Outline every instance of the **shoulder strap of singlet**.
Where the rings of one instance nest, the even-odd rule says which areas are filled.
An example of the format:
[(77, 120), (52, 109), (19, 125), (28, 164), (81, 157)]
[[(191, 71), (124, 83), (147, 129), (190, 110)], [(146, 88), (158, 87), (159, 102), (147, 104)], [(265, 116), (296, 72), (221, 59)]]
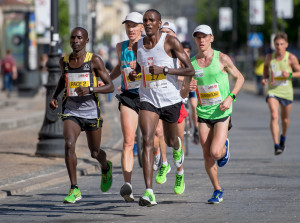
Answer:
[(94, 53), (86, 52), (86, 56), (84, 62), (85, 63), (91, 61), (93, 54)]
[(69, 58), (70, 54), (68, 54), (64, 56), (63, 62), (69, 63)]

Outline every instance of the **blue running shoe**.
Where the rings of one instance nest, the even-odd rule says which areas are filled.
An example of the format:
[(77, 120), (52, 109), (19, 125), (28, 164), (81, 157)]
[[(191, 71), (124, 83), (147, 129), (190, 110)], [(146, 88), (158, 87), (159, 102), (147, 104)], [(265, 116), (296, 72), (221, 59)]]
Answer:
[(223, 201), (223, 194), (224, 190), (223, 188), (220, 190), (215, 190), (212, 197), (208, 201), (209, 204), (217, 204)]
[(230, 158), (229, 144), (229, 140), (227, 137), (225, 144), (226, 149), (226, 153), (225, 153), (224, 157), (218, 160), (217, 161), (218, 166), (221, 167), (225, 166), (228, 162)]

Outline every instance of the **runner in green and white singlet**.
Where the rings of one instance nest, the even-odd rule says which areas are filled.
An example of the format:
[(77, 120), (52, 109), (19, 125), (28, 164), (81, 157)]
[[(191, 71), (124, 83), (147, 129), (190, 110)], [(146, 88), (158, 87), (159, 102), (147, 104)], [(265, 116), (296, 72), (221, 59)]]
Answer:
[[(200, 143), (203, 149), (205, 164), (205, 168), (214, 188), (214, 192), (212, 198), (207, 201), (213, 204), (223, 201), (223, 193), (224, 189), (220, 186), (218, 179), (217, 166), (222, 167), (227, 163), (230, 157), (229, 148), (229, 141), (227, 137), (230, 123), (230, 116), (232, 112), (232, 101), (234, 101), (237, 94), (240, 90), (244, 82), (244, 78), (238, 69), (234, 65), (228, 56), (218, 51), (212, 49), (211, 45), (214, 39), (211, 28), (206, 25), (200, 25), (194, 29), (193, 35), (194, 39), (199, 52), (191, 59), (192, 64), (195, 70), (195, 76), (196, 82), (192, 81), (190, 87), (191, 90), (197, 90), (198, 103), (197, 108)], [(236, 80), (235, 86), (230, 93), (228, 74), (231, 74)]]

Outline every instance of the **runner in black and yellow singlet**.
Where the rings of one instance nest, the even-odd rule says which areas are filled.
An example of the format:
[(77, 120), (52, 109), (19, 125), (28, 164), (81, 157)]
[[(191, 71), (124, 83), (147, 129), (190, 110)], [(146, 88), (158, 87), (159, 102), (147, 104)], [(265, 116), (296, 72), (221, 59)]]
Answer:
[[(264, 74), (262, 82), (263, 86), (264, 85), (268, 84), (267, 97), (267, 102), (269, 106), (271, 116), (270, 121), (270, 127), (273, 140), (274, 144), (274, 151), (275, 155), (279, 155), (284, 151), (285, 147), (286, 136), (290, 121), (289, 117), (292, 105), (293, 97), (293, 93), (292, 78), (296, 77), (300, 77), (300, 69), (299, 62), (296, 56), (286, 50), (288, 46), (288, 36), (284, 33), (280, 32), (274, 37), (275, 53), (267, 55), (264, 67)], [(279, 123), (279, 106), (281, 109), (281, 119), (282, 131), (279, 143), (279, 134), (280, 130)]]
[[(197, 83), (194, 87), (197, 92), (198, 103), (197, 107), (198, 123), (200, 142), (203, 149), (205, 164), (205, 168), (208, 175), (214, 188), (214, 192), (212, 198), (207, 201), (213, 204), (221, 202), (223, 199), (223, 193), (224, 189), (220, 186), (218, 179), (217, 165), (222, 168), (228, 161), (230, 157), (229, 149), (228, 130), (230, 126), (230, 122), (232, 110), (232, 102), (241, 88), (244, 82), (244, 78), (237, 68), (233, 64), (230, 57), (218, 51), (212, 49), (211, 45), (214, 39), (212, 31), (210, 27), (206, 25), (200, 25), (195, 28), (193, 34), (194, 40), (198, 49), (198, 53), (191, 59), (192, 64), (195, 70), (195, 74), (194, 79), (197, 79)], [(228, 74), (231, 74), (236, 80), (235, 86), (230, 93)], [(192, 80), (191, 84), (195, 83)]]
[[(70, 37), (70, 44), (73, 51), (71, 54), (60, 59), (61, 76), (58, 83), (55, 91), (53, 95), (49, 107), (54, 110), (58, 107), (58, 97), (64, 89), (63, 102), (63, 112), (62, 117), (63, 121), (63, 132), (65, 140), (65, 160), (71, 184), (71, 188), (68, 195), (64, 199), (63, 203), (74, 203), (81, 199), (81, 193), (77, 184), (76, 168), (77, 162), (77, 158), (75, 152), (75, 145), (78, 137), (82, 130), (86, 132), (88, 144), (92, 157), (96, 159), (100, 164), (102, 170), (101, 189), (104, 193), (110, 189), (112, 182), (112, 163), (106, 159), (106, 153), (100, 149), (102, 124), (99, 102), (96, 93), (109, 93), (114, 91), (114, 87), (110, 78), (100, 57), (86, 51), (86, 45), (89, 40), (87, 31), (81, 27), (77, 27), (72, 30)], [(103, 86), (97, 88), (97, 77), (101, 78), (104, 84)]]

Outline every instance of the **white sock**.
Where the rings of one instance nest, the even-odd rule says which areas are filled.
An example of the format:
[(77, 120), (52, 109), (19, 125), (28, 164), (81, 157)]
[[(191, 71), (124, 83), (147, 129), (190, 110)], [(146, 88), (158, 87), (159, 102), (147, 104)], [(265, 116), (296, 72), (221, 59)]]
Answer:
[(178, 151), (181, 147), (181, 141), (179, 137), (178, 138), (179, 144), (179, 148), (178, 149), (172, 148), (176, 151)]
[(184, 173), (184, 169), (180, 171), (177, 170), (176, 173), (177, 171), (177, 175), (183, 175)]
[(167, 159), (164, 163), (163, 161), (163, 165), (168, 166), (169, 165)]
[(146, 190), (153, 194), (153, 189), (149, 188), (146, 189)]

